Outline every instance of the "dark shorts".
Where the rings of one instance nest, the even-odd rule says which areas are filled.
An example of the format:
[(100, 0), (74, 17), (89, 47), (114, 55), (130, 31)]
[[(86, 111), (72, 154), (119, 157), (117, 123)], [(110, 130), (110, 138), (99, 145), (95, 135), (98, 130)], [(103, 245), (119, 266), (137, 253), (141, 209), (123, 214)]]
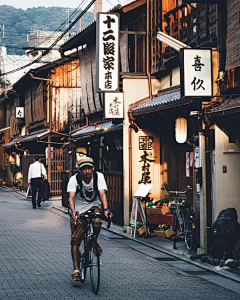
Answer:
[[(70, 219), (71, 237), (71, 245), (77, 245), (79, 246), (83, 237), (83, 221), (82, 219), (78, 219), (77, 223), (77, 227), (75, 231), (74, 226), (74, 221), (72, 217)], [(96, 218), (95, 220), (94, 218), (94, 227), (101, 227), (102, 222), (100, 218)], [(95, 213), (99, 213), (100, 212), (98, 207), (94, 207), (94, 211)], [(87, 212), (83, 212), (85, 213), (80, 214), (80, 216), (84, 216)]]

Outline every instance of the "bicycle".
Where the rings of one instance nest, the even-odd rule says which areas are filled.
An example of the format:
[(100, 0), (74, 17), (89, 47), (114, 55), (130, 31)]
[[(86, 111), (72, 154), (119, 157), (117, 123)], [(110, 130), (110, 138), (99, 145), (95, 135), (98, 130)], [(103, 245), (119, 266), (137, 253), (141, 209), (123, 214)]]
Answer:
[(179, 236), (183, 236), (184, 238), (185, 245), (188, 251), (192, 251), (194, 247), (194, 228), (195, 230), (194, 216), (193, 207), (192, 209), (191, 205), (185, 203), (186, 196), (184, 200), (181, 196), (186, 195), (187, 192), (192, 190), (191, 186), (187, 186), (187, 189), (183, 191), (171, 191), (166, 188), (166, 186), (162, 189), (166, 189), (169, 194), (173, 194), (175, 195), (173, 204), (171, 204), (170, 208), (173, 214), (173, 248), (176, 249), (176, 245), (177, 239)]
[[(97, 294), (99, 290), (100, 280), (100, 255), (97, 242), (97, 238), (93, 230), (93, 222), (95, 218), (100, 218), (100, 213), (94, 213), (94, 208), (88, 211), (86, 215), (82, 216), (78, 216), (78, 212), (76, 212), (76, 217), (83, 220), (84, 238), (80, 243), (79, 252), (79, 262), (80, 280), (83, 284), (85, 281), (88, 267), (90, 270), (90, 276), (92, 288), (94, 293)], [(108, 220), (107, 218), (108, 223), (107, 228), (110, 228), (111, 220), (111, 211), (108, 214)]]

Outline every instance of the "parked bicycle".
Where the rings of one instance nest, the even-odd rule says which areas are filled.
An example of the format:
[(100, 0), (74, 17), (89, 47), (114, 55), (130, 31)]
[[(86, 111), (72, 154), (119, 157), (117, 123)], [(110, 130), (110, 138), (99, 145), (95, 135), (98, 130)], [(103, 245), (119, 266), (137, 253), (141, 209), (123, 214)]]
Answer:
[(174, 231), (173, 240), (173, 248), (176, 249), (176, 244), (178, 237), (184, 237), (185, 245), (188, 251), (192, 251), (194, 247), (194, 232), (195, 228), (194, 217), (194, 213), (193, 209), (190, 205), (186, 203), (186, 197), (182, 198), (185, 194), (185, 197), (187, 192), (192, 190), (191, 186), (187, 186), (187, 189), (182, 191), (171, 191), (166, 188), (164, 185), (164, 189), (170, 194), (174, 195), (172, 204), (171, 204), (170, 208), (173, 215), (173, 233)]
[[(80, 280), (83, 284), (85, 281), (88, 267), (90, 270), (90, 276), (92, 288), (94, 293), (97, 294), (99, 290), (100, 280), (100, 255), (97, 242), (97, 238), (93, 230), (93, 220), (100, 217), (100, 213), (94, 213), (94, 208), (89, 210), (87, 214), (83, 216), (79, 216), (78, 212), (76, 212), (76, 217), (82, 219), (84, 226), (84, 239), (81, 241), (79, 249), (79, 266), (80, 276), (81, 278)], [(109, 212), (107, 220), (108, 222), (107, 228), (110, 228), (111, 222), (111, 212)]]

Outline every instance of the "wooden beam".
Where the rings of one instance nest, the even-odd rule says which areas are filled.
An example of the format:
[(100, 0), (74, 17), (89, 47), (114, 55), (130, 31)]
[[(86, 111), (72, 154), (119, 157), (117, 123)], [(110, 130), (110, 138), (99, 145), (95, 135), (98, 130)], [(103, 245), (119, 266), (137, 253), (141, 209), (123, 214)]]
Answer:
[(143, 5), (146, 4), (146, 0), (139, 0), (137, 1), (136, 1), (128, 5), (127, 4), (124, 8), (123, 6), (122, 10), (125, 14), (126, 13)]

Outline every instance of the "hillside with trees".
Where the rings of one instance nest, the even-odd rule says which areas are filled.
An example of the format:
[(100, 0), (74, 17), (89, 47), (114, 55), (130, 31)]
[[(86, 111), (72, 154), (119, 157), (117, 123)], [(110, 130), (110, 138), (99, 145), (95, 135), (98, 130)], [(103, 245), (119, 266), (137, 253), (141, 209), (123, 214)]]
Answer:
[[(22, 49), (22, 46), (27, 46), (27, 35), (35, 30), (64, 31), (67, 27), (67, 22), (68, 15), (66, 11), (63, 11), (69, 8), (57, 7), (52, 7), (44, 8), (46, 7), (29, 8), (26, 10), (21, 9), (17, 9), (11, 6), (4, 5), (0, 5), (0, 45), (7, 46), (8, 54), (13, 54), (20, 55), (25, 53)], [(82, 28), (86, 27), (93, 19), (93, 12), (86, 12), (82, 18)], [(72, 11), (69, 12), (69, 16), (70, 22), (75, 20), (76, 17), (80, 14), (81, 10), (77, 10), (79, 11), (71, 17)], [(70, 32), (70, 36), (78, 32), (78, 25), (77, 22)], [(59, 27), (62, 25), (61, 29)]]

